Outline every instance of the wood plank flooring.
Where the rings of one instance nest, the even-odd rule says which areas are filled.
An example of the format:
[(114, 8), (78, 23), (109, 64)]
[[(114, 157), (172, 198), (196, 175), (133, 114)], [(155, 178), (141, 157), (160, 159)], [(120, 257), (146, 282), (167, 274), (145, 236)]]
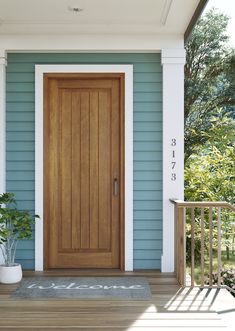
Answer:
[[(137, 276), (146, 277), (149, 281), (152, 294), (151, 300), (86, 300), (64, 299), (31, 300), (11, 299), (11, 292), (19, 285), (0, 285), (0, 330), (27, 330), (31, 331), (44, 330), (103, 330), (107, 331), (116, 330), (144, 331), (155, 330), (174, 331), (183, 330), (211, 330), (215, 328), (219, 330), (230, 330), (225, 326), (231, 326), (234, 319), (235, 309), (235, 299), (224, 289), (216, 289), (180, 288), (173, 274), (165, 274), (155, 271), (134, 272), (130, 273), (115, 271), (105, 272), (101, 270), (96, 272), (92, 271), (60, 270), (62, 271), (38, 273), (25, 271), (24, 276), (76, 276)], [(229, 318), (223, 318), (229, 312)]]

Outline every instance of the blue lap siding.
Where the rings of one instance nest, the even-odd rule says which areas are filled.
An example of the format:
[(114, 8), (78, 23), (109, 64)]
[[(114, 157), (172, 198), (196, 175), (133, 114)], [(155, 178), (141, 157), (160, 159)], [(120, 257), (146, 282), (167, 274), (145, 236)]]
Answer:
[[(134, 194), (134, 269), (159, 269), (162, 250), (162, 78), (160, 58), (160, 54), (105, 54), (101, 53), (95, 54), (81, 54), (11, 53), (8, 56), (7, 76), (7, 160), (7, 191), (15, 192), (19, 208), (26, 209), (34, 212), (35, 194), (35, 163), (34, 148), (35, 140), (34, 136), (35, 124), (35, 64), (133, 64), (134, 72)], [(16, 260), (22, 264), (24, 269), (34, 269), (34, 236), (31, 240), (20, 242)]]

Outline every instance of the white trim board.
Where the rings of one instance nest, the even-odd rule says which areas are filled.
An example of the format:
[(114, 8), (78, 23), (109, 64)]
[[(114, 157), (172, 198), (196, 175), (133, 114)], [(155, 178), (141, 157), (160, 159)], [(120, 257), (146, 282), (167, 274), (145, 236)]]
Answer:
[(185, 53), (185, 49), (163, 49), (162, 53), (163, 89), (163, 249), (161, 263), (161, 272), (174, 272), (175, 256), (174, 248), (175, 244), (174, 217), (174, 207), (170, 200), (176, 198), (184, 199), (184, 75)]
[[(5, 51), (0, 49), (0, 194), (4, 193), (6, 190), (6, 68), (7, 62), (6, 55)], [(4, 263), (3, 255), (1, 249), (0, 250), (0, 264)]]
[(35, 149), (35, 213), (40, 215), (40, 220), (37, 221), (35, 225), (35, 271), (43, 271), (43, 74), (46, 73), (125, 73), (125, 244), (125, 271), (133, 271), (133, 66), (131, 65), (36, 65), (35, 68)]
[(6, 35), (0, 35), (0, 46), (8, 52), (17, 52), (21, 51), (26, 52), (81, 52), (123, 52), (157, 52), (163, 49), (184, 49), (184, 38), (183, 34), (165, 34), (161, 35), (157, 34), (114, 34), (107, 34), (103, 35), (97, 34), (83, 34), (78, 35), (74, 34), (46, 35), (42, 35), (38, 34), (37, 36), (28, 34), (28, 35)]
[(6, 189), (6, 69), (7, 61), (6, 54), (4, 50), (0, 49), (0, 194), (4, 193)]

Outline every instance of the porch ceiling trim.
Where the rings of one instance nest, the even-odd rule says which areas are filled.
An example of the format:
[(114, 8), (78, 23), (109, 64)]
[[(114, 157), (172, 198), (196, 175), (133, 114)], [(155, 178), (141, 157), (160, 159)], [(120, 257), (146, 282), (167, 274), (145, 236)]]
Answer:
[(82, 35), (44, 35), (43, 34), (36, 37), (33, 35), (0, 35), (0, 43), (2, 48), (7, 52), (121, 52), (159, 52), (163, 49), (167, 49), (171, 48), (175, 49), (184, 48), (184, 43), (183, 36), (179, 34), (165, 35), (156, 35), (152, 34), (144, 35), (133, 35), (129, 34), (111, 35), (113, 34), (107, 35), (98, 34)]
[(186, 43), (193, 29), (201, 15), (203, 11), (209, 0), (200, 0), (200, 1), (194, 13), (186, 30), (184, 34), (184, 39), (185, 43)]

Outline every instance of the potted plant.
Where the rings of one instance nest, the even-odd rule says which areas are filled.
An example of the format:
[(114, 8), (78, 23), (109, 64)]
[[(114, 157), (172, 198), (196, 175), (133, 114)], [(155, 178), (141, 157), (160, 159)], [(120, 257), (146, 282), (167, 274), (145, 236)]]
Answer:
[(15, 257), (17, 245), (19, 240), (30, 239), (32, 235), (32, 226), (35, 222), (35, 218), (40, 217), (36, 215), (32, 216), (28, 211), (21, 211), (16, 208), (16, 202), (15, 197), (13, 193), (4, 193), (0, 195), (0, 246), (4, 260), (4, 264), (0, 265), (0, 282), (6, 284), (12, 284), (21, 281), (22, 277), (22, 270), (21, 265), (15, 262)]

